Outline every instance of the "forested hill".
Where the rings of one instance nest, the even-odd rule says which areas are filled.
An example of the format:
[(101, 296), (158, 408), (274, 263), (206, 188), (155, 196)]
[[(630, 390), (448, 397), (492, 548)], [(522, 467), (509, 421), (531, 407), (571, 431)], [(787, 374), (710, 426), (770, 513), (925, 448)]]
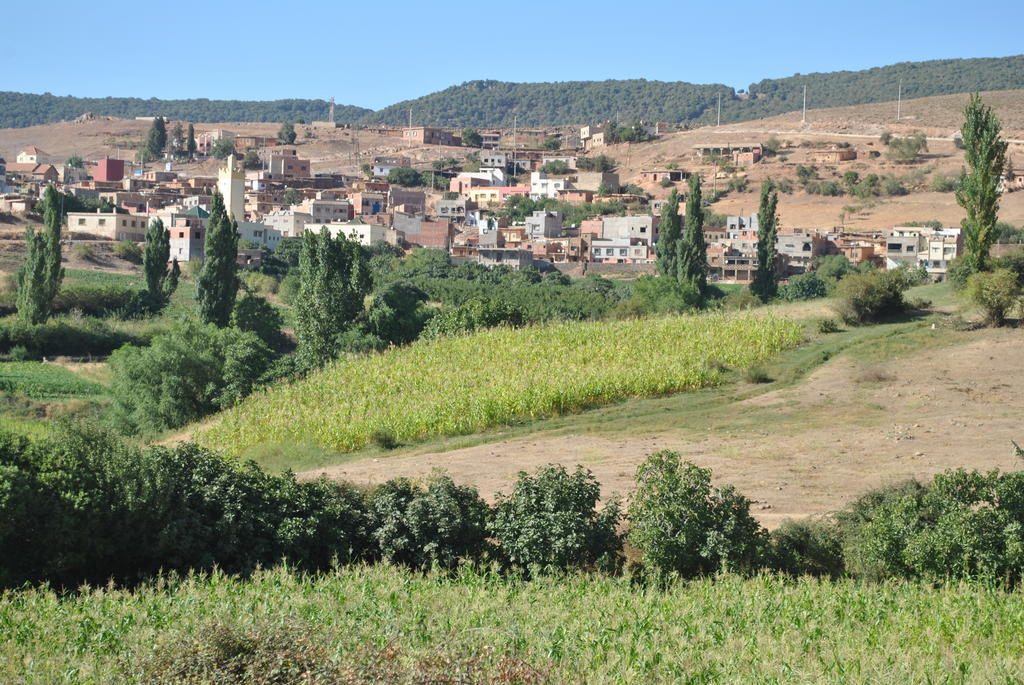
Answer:
[[(73, 119), (87, 112), (99, 115), (129, 118), (161, 115), (172, 119), (196, 122), (227, 122), (238, 121), (269, 122), (326, 120), (329, 104), (324, 100), (292, 99), (268, 101), (213, 100), (205, 99), (170, 100), (131, 98), (83, 98), (45, 94), (28, 94), (12, 92), (0, 92), (0, 128), (22, 127)], [(357, 106), (336, 105), (335, 120), (344, 123), (353, 122), (373, 111)]]
[(514, 83), (494, 81), (471, 81), (413, 100), (401, 102), (369, 115), (365, 119), (377, 123), (400, 124), (408, 120), (408, 111), (412, 109), (414, 121), (424, 124), (450, 126), (512, 126), (514, 116), (520, 126), (532, 126), (576, 124), (616, 119), (624, 121), (638, 118), (674, 122), (696, 120), (704, 114), (721, 92), (726, 97), (733, 97), (733, 89), (723, 85), (701, 85), (679, 82), (637, 80), (581, 81), (542, 83)]
[[(549, 83), (514, 83), (494, 81), (472, 81), (376, 111), (353, 106), (337, 106), (335, 120), (345, 123), (368, 123), (405, 124), (410, 108), (415, 122), (424, 125), (495, 127), (512, 125), (515, 116), (520, 126), (581, 124), (616, 119), (623, 121), (639, 119), (702, 124), (714, 121), (719, 94), (722, 99), (722, 122), (750, 120), (797, 110), (802, 106), (803, 86), (807, 86), (809, 108), (855, 105), (895, 100), (901, 79), (904, 98), (993, 90), (1024, 89), (1024, 55), (1007, 57), (942, 60), (900, 63), (866, 70), (819, 73), (764, 80), (749, 86), (747, 94), (727, 86), (641, 80), (576, 81)], [(168, 100), (129, 98), (80, 98), (0, 92), (0, 127), (20, 127), (75, 118), (84, 112), (125, 117), (161, 115), (194, 122), (319, 120), (327, 117), (328, 102), (321, 100), (234, 101), (224, 100)]]
[(365, 117), (365, 121), (399, 125), (407, 121), (409, 108), (418, 123), (451, 126), (511, 126), (515, 115), (520, 126), (575, 124), (616, 119), (623, 121), (639, 119), (700, 124), (713, 123), (716, 114), (718, 94), (722, 94), (722, 122), (743, 121), (790, 112), (801, 108), (804, 84), (808, 89), (808, 107), (819, 108), (894, 101), (901, 78), (904, 98), (910, 98), (990, 90), (1024, 89), (1024, 54), (1012, 57), (942, 60), (900, 63), (866, 70), (819, 73), (763, 80), (748, 87), (749, 97), (726, 86), (639, 80), (521, 84), (492, 81), (473, 81), (380, 110)]

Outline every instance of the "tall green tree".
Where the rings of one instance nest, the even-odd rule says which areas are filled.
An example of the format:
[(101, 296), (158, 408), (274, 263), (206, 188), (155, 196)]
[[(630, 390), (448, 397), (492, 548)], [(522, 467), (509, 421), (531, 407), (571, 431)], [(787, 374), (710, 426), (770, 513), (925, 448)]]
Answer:
[(194, 159), (197, 149), (197, 142), (196, 142), (194, 125), (191, 122), (188, 126), (187, 134), (186, 149), (187, 155), (190, 160)]
[(1005, 167), (1007, 144), (1000, 136), (1000, 122), (989, 106), (984, 105), (979, 95), (975, 92), (970, 98), (964, 112), (965, 121), (962, 130), (965, 158), (970, 171), (961, 175), (959, 186), (955, 192), (958, 204), (966, 210), (966, 217), (960, 222), (964, 232), (965, 266), (972, 271), (987, 270), (990, 262), (990, 249), (996, 237), (995, 228), (1000, 198), (999, 181)]
[(482, 144), (482, 136), (476, 129), (467, 127), (463, 129), (461, 136), (462, 145), (468, 147), (480, 147)]
[(204, 246), (204, 263), (196, 283), (197, 289), (196, 297), (198, 301), (201, 320), (205, 323), (213, 323), (220, 327), (228, 326), (239, 284), (237, 269), (238, 233), (237, 222), (226, 214), (222, 195), (216, 189), (212, 199)]
[(43, 201), (45, 206), (43, 231), (37, 234), (31, 226), (26, 229), (26, 258), (17, 274), (17, 290), (16, 303), (19, 314), (24, 320), (32, 324), (45, 323), (52, 310), (52, 304), (60, 289), (64, 274), (62, 265), (61, 240), (62, 211), (59, 196), (53, 184), (47, 186)]
[(758, 222), (759, 226), (757, 251), (758, 259), (758, 267), (750, 287), (751, 292), (760, 298), (764, 302), (768, 302), (778, 292), (778, 276), (776, 267), (777, 217), (778, 195), (771, 180), (767, 180), (762, 184), (758, 214)]
[(300, 284), (296, 305), (296, 331), (299, 341), (299, 357), (309, 366), (318, 366), (336, 355), (336, 337), (348, 328), (362, 310), (364, 298), (371, 288), (370, 271), (360, 246), (342, 235), (332, 239), (325, 228), (319, 234), (308, 232), (304, 234), (299, 267)]
[(25, 237), (27, 250), (25, 260), (17, 273), (17, 289), (16, 304), (19, 317), (26, 323), (34, 325), (44, 323), (49, 316), (53, 302), (47, 298), (46, 277), (46, 246), (43, 234), (35, 232), (32, 226), (28, 226)]
[(61, 228), (64, 216), (60, 198), (54, 185), (50, 184), (45, 191), (46, 209), (44, 216), (44, 230), (46, 254), (46, 295), (51, 303), (56, 297), (59, 292), (65, 273), (62, 264), (61, 235)]
[(176, 122), (171, 132), (170, 139), (170, 151), (173, 158), (177, 159), (181, 157), (184, 153), (186, 141), (184, 129), (181, 122)]
[(290, 122), (284, 122), (281, 126), (277, 135), (279, 140), (283, 144), (293, 144), (296, 139), (296, 133), (293, 124)]
[(170, 254), (170, 232), (165, 228), (161, 219), (155, 218), (149, 224), (145, 238), (145, 247), (143, 257), (143, 267), (146, 279), (148, 292), (154, 301), (166, 302), (178, 285), (178, 277), (180, 270), (176, 258), (169, 268)]
[(678, 211), (679, 207), (679, 200), (677, 191), (673, 188), (662, 210), (656, 249), (657, 259), (656, 263), (658, 272), (661, 276), (673, 279), (678, 279), (678, 246), (681, 236), (681, 218)]
[(704, 215), (702, 204), (701, 182), (698, 174), (694, 173), (689, 177), (689, 193), (687, 200), (683, 235), (677, 246), (677, 261), (678, 277), (681, 282), (691, 284), (703, 298), (706, 291), (708, 265), (707, 267), (706, 242), (703, 229)]
[(167, 137), (166, 122), (162, 116), (155, 117), (148, 133), (144, 149), (148, 154), (150, 159), (160, 159), (167, 144)]

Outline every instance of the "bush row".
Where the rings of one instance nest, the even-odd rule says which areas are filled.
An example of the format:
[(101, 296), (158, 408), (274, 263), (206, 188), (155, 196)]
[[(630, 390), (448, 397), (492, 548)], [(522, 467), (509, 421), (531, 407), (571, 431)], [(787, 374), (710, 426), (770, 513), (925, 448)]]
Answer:
[(53, 318), (43, 324), (33, 325), (22, 322), (15, 317), (0, 319), (0, 354), (14, 354), (23, 359), (38, 359), (45, 356), (107, 356), (124, 344), (147, 345), (153, 337), (162, 330), (162, 326), (148, 326), (133, 332), (113, 327), (108, 321), (89, 317), (78, 318), (62, 317)]
[(138, 449), (94, 428), (62, 426), (40, 442), (0, 432), (0, 587), (45, 581), (65, 588), (112, 579), (131, 583), (160, 571), (219, 568), (241, 574), (286, 559), (306, 570), (326, 569), (336, 562), (380, 561), (417, 568), (452, 568), (462, 562), (489, 563), (530, 573), (578, 568), (614, 571), (622, 566), (624, 537), (637, 549), (643, 577), (661, 579), (764, 570), (835, 577), (948, 579), (983, 578), (1018, 583), (1024, 563), (1024, 473), (949, 471), (927, 484), (912, 482), (868, 493), (846, 510), (823, 520), (788, 522), (769, 534), (750, 514), (750, 501), (729, 486), (713, 487), (710, 473), (665, 450), (650, 456), (637, 470), (637, 486), (626, 513), (614, 498), (599, 508), (600, 486), (588, 470), (550, 466), (519, 476), (510, 493), (489, 506), (472, 487), (456, 485), (448, 476), (436, 475), (424, 484), (398, 478), (368, 490), (324, 479), (300, 483), (292, 474), (268, 475), (252, 462), (238, 463), (192, 444)]

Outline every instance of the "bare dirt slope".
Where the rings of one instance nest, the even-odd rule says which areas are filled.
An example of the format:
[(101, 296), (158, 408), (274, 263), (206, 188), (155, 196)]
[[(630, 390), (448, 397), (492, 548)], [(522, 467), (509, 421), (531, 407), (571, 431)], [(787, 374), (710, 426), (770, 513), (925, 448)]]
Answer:
[(593, 470), (606, 493), (628, 493), (637, 464), (650, 452), (672, 448), (699, 465), (712, 468), (717, 481), (732, 484), (755, 501), (754, 512), (768, 526), (787, 518), (826, 513), (839, 508), (869, 488), (913, 477), (924, 478), (948, 468), (1019, 468), (1009, 441), (1024, 438), (1018, 402), (1024, 391), (1024, 347), (1019, 330), (987, 330), (961, 334), (961, 344), (913, 354), (871, 366), (843, 356), (827, 363), (796, 386), (763, 394), (728, 407), (705, 425), (685, 425), (639, 434), (618, 423), (589, 433), (532, 436), (448, 452), (364, 460), (310, 472), (306, 476), (323, 474), (360, 483), (376, 483), (397, 476), (426, 476), (434, 469), (443, 468), (457, 481), (474, 484), (487, 499), (502, 490), (507, 492), (518, 471), (549, 463), (582, 464)]

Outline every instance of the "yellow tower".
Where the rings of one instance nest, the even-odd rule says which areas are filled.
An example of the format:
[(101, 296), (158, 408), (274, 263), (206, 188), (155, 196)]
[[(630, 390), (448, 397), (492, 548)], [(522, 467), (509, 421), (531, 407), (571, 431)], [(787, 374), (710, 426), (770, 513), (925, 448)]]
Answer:
[(225, 167), (218, 170), (218, 189), (224, 199), (226, 213), (236, 221), (245, 221), (244, 206), (244, 171), (235, 168), (235, 157), (232, 153), (227, 159)]

